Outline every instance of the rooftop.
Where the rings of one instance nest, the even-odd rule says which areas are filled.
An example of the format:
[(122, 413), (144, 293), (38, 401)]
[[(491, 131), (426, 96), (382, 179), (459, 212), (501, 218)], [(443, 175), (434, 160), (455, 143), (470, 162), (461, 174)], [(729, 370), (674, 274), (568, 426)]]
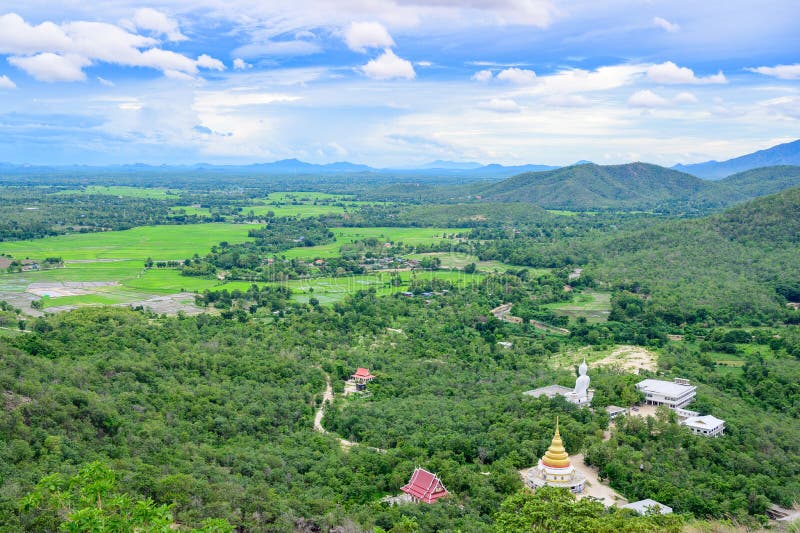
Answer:
[(663, 514), (670, 514), (673, 512), (672, 508), (651, 499), (645, 499), (639, 501), (633, 502), (622, 506), (622, 508), (631, 509), (642, 515), (647, 514), (650, 509), (658, 508), (658, 513)]
[(646, 379), (636, 384), (638, 388), (643, 391), (666, 396), (674, 397), (678, 398), (697, 389), (696, 386), (690, 385), (684, 385), (668, 381), (650, 379)]
[(683, 424), (691, 427), (702, 428), (707, 428), (712, 429), (724, 424), (725, 421), (717, 418), (711, 415), (705, 415), (703, 416), (696, 416), (690, 417), (681, 422)]
[(439, 498), (446, 496), (448, 492), (443, 485), (437, 475), (418, 467), (414, 471), (408, 484), (400, 488), (403, 492), (426, 503), (433, 503)]

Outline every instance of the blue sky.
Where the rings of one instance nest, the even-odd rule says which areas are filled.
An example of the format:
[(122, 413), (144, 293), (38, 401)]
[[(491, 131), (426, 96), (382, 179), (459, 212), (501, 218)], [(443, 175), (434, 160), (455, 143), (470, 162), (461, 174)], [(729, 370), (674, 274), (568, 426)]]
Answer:
[(178, 163), (252, 163), (293, 157), (319, 163), (346, 160), (378, 166), (408, 166), (438, 159), (482, 162), (568, 164), (583, 158), (606, 164), (642, 160), (666, 165), (732, 157), (800, 137), (800, 4), (796, 0), (752, 1), (709, 1), (407, 0), (240, 0), (82, 1), (4, 0), (0, 6), (0, 161), (37, 164)]

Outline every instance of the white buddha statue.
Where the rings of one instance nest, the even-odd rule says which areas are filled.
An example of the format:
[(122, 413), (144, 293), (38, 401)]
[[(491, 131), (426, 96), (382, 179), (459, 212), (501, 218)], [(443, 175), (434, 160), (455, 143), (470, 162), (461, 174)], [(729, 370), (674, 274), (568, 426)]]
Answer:
[(585, 357), (578, 370), (579, 376), (576, 381), (575, 387), (573, 393), (576, 399), (579, 404), (585, 403), (589, 401), (588, 391), (590, 382), (590, 379), (587, 374), (588, 369), (585, 359)]

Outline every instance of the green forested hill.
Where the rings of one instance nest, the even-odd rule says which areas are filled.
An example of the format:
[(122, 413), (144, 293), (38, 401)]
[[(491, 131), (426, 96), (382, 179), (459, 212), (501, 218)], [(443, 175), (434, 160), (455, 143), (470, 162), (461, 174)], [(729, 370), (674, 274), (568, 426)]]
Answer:
[(607, 241), (592, 244), (598, 256), (595, 272), (600, 278), (618, 286), (639, 286), (641, 292), (651, 294), (650, 303), (663, 314), (672, 316), (679, 322), (703, 315), (754, 317), (770, 315), (783, 308), (787, 299), (794, 300), (800, 292), (800, 270), (796, 261), (800, 254), (800, 188), (793, 188), (771, 196), (760, 198), (703, 219), (667, 222), (642, 231), (610, 237)]
[(668, 200), (686, 200), (692, 195), (709, 187), (708, 183), (691, 175), (646, 163), (632, 163), (621, 165), (604, 166), (593, 164), (583, 164), (550, 171), (521, 174), (500, 182), (483, 187), (480, 191), (482, 198), (491, 201), (527, 201), (546, 208), (584, 210), (616, 208), (635, 209), (652, 208)]
[(692, 197), (692, 201), (710, 208), (722, 207), (762, 196), (776, 193), (786, 189), (800, 185), (800, 166), (783, 165), (759, 168), (738, 173), (716, 182), (712, 182), (710, 187), (702, 189)]

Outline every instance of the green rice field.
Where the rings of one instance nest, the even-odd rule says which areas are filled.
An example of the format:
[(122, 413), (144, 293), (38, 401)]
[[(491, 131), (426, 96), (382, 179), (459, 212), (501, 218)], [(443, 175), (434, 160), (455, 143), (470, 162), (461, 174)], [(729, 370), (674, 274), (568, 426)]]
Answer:
[[(222, 241), (241, 242), (249, 239), (247, 234), (252, 225), (214, 223), (190, 225), (141, 227), (117, 232), (74, 234), (23, 241), (0, 243), (0, 252), (16, 258), (41, 260), (47, 257), (61, 257), (65, 262), (64, 267), (50, 270), (0, 274), (0, 300), (4, 294), (25, 292), (31, 284), (56, 285), (79, 282), (101, 282), (109, 284), (90, 288), (90, 294), (72, 294), (61, 296), (43, 296), (42, 305), (44, 309), (70, 305), (103, 305), (134, 302), (161, 295), (219, 289), (247, 289), (252, 283), (243, 281), (228, 281), (182, 276), (178, 270), (166, 268), (144, 269), (144, 261), (148, 258), (155, 260), (182, 260), (196, 253), (203, 255), (214, 245)], [(389, 272), (368, 275), (283, 282), (296, 292), (296, 298), (301, 301), (314, 297), (323, 303), (338, 301), (356, 290), (373, 287), (382, 295), (405, 290), (413, 277), (423, 279), (428, 276), (460, 283), (476, 283), (483, 279), (483, 274), (466, 275), (459, 271), (400, 273), (403, 283), (398, 286), (389, 286)], [(337, 256), (342, 244), (372, 236), (387, 242), (402, 242), (414, 245), (451, 239), (462, 230), (449, 228), (393, 228), (333, 228), (337, 242), (315, 247), (291, 249), (283, 253), (286, 257), (308, 259)]]
[(177, 199), (180, 195), (167, 189), (159, 188), (150, 188), (119, 186), (101, 186), (91, 185), (78, 189), (71, 189), (60, 191), (55, 194), (68, 195), (78, 194), (95, 195), (105, 195), (129, 197), (157, 199)]
[(581, 293), (576, 294), (571, 302), (563, 302), (548, 304), (542, 306), (550, 309), (557, 314), (569, 316), (571, 318), (585, 317), (589, 323), (606, 322), (611, 309), (611, 294), (606, 292), (592, 291), (587, 290)]
[(342, 244), (371, 237), (388, 242), (402, 243), (411, 245), (426, 244), (440, 242), (444, 239), (453, 240), (453, 235), (470, 230), (454, 228), (411, 228), (379, 227), (375, 228), (332, 228), (337, 242), (318, 246), (295, 248), (282, 253), (287, 258), (311, 259), (337, 257)]
[(24, 258), (41, 259), (48, 257), (60, 257), (65, 260), (136, 259), (143, 261), (149, 257), (158, 260), (184, 259), (196, 253), (205, 254), (215, 245), (222, 241), (233, 243), (250, 240), (246, 233), (255, 226), (238, 224), (212, 223), (210, 224), (146, 226), (123, 231), (92, 233), (79, 233), (29, 240), (0, 243), (0, 252), (20, 259)]

